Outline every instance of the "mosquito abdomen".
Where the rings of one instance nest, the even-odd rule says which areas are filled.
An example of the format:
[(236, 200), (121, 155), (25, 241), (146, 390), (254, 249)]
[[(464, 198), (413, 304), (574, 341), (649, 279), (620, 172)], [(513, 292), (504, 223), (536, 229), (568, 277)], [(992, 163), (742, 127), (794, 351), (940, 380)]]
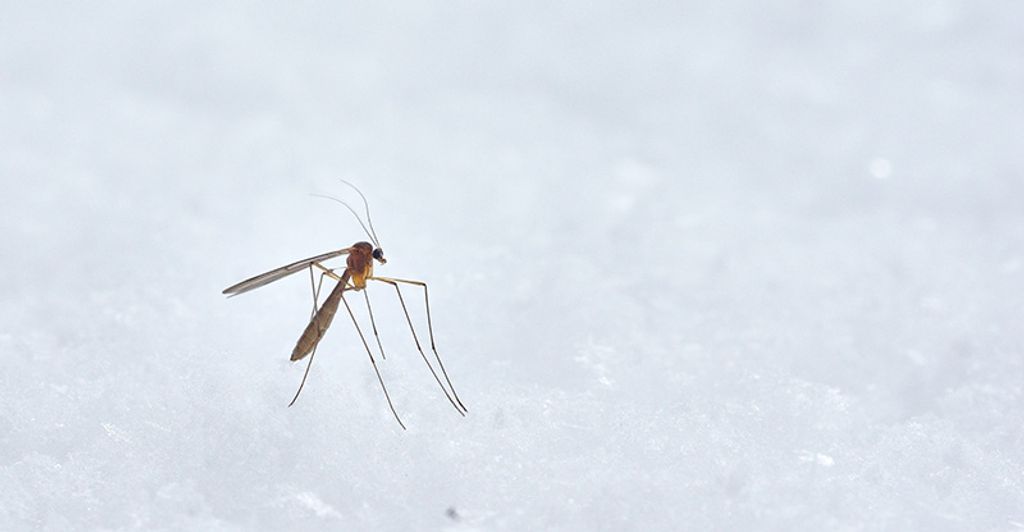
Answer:
[(331, 324), (350, 276), (347, 270), (338, 283), (311, 320), (297, 342), (290, 357), (291, 361), (297, 361), (307, 356), (315, 347)]

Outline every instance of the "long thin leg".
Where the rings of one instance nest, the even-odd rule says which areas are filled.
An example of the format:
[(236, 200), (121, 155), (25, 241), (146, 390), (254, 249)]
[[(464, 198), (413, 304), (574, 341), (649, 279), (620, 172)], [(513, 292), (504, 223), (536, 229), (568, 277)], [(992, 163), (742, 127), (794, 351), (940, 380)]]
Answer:
[[(365, 288), (363, 291), (373, 332), (374, 334), (383, 359), (386, 360), (386, 354), (382, 346), (378, 331), (376, 327), (371, 305)], [(321, 275), (321, 283), (323, 276), (328, 275), (333, 278), (338, 279), (333, 269), (328, 269), (320, 264), (318, 263), (313, 263), (323, 271)], [(317, 287), (317, 292), (320, 290)]]
[(365, 288), (361, 291), (363, 292), (373, 333), (375, 337), (383, 360), (386, 360), (386, 356), (382, 346), (378, 331), (376, 327), (371, 305), (368, 296), (368, 292)]
[(311, 367), (312, 361), (315, 355), (317, 350), (318, 344), (313, 347), (313, 348), (310, 354), (308, 362), (301, 381), (299, 386), (293, 398), (288, 405), (289, 408), (296, 402), (303, 388), (308, 376)]
[[(322, 279), (327, 275), (329, 270), (322, 272), (320, 276), (319, 281), (314, 288), (313, 281), (313, 264), (311, 264), (309, 270), (310, 273), (311, 287), (313, 291), (313, 308), (311, 313), (310, 320), (314, 318), (317, 310), (319, 293), (322, 286)], [(288, 405), (289, 408), (296, 402), (302, 390), (307, 379), (316, 350), (319, 344), (318, 340), (309, 357), (302, 379), (294, 397)], [(322, 269), (326, 269), (318, 263), (314, 263)]]
[(431, 347), (442, 373), (456, 401), (464, 412), (468, 412), (458, 395), (452, 384), (441, 359), (436, 349), (434, 337), (432, 330), (432, 325), (427, 284), (421, 281), (384, 277), (372, 277), (371, 279), (416, 285), (423, 287), (424, 291), (426, 312), (428, 324), (428, 329)]
[(396, 412), (376, 362), (354, 315), (342, 292), (341, 300), (345, 305), (359, 336), (369, 357), (390, 409), (399, 425), (405, 430), (407, 429)]
[(323, 277), (328, 274), (326, 272), (322, 272), (319, 279), (314, 288), (313, 283), (313, 266), (311, 263), (309, 270), (311, 283), (311, 287), (313, 294), (313, 307), (311, 313), (310, 320), (314, 317), (318, 307), (318, 300), (320, 291), (322, 286)]
[(416, 347), (435, 380), (444, 393), (447, 399), (452, 405), (461, 415), (465, 416), (465, 413), (460, 406), (453, 399), (447, 388), (442, 383), (433, 366), (425, 354), (418, 339), (417, 335), (398, 285), (396, 282), (375, 277), (371, 280), (377, 280), (381, 282), (389, 284), (395, 288), (402, 308), (412, 335)]
[(324, 266), (320, 262), (315, 262), (310, 266), (315, 266), (323, 271), (323, 275), (330, 277), (337, 281), (341, 281), (342, 277), (337, 275), (335, 272), (339, 269), (345, 269), (340, 267), (338, 268), (330, 269)]

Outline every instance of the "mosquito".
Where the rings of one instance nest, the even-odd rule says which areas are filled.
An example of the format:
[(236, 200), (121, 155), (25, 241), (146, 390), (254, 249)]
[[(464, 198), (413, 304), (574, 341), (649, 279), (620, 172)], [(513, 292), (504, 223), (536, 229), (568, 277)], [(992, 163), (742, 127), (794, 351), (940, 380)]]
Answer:
[[(464, 416), (467, 411), (452, 384), (436, 347), (433, 332), (427, 284), (422, 281), (378, 276), (374, 276), (374, 260), (381, 265), (388, 263), (374, 229), (367, 200), (361, 191), (352, 183), (341, 181), (355, 190), (362, 200), (366, 216), (366, 223), (348, 203), (330, 196), (313, 195), (341, 203), (354, 215), (371, 242), (360, 241), (349, 247), (306, 258), (247, 279), (223, 290), (223, 294), (232, 297), (266, 285), (303, 270), (309, 271), (313, 300), (313, 306), (309, 322), (296, 343), (290, 357), (290, 361), (298, 361), (309, 356), (302, 379), (289, 407), (296, 402), (305, 384), (319, 343), (330, 326), (340, 303), (344, 304), (367, 354), (391, 412), (402, 429), (406, 429), (394, 406), (372, 351), (349, 303), (344, 296), (346, 291), (354, 291), (363, 293), (372, 330), (382, 359), (386, 359), (366, 289), (368, 280), (394, 286), (416, 348), (434, 379), (457, 412)], [(402, 284), (423, 287), (430, 347), (445, 383), (440, 378), (431, 361), (424, 352), (400, 288)], [(338, 282), (318, 309), (319, 296), (325, 276)], [(342, 268), (328, 268), (323, 262), (346, 254), (346, 265), (340, 276), (336, 272)], [(315, 281), (315, 271), (320, 273), (319, 280)]]

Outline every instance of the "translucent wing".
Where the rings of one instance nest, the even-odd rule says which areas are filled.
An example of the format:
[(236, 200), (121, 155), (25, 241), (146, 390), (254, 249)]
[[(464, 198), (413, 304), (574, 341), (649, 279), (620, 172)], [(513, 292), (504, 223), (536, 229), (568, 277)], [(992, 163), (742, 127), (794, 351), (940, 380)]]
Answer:
[(224, 289), (222, 293), (231, 296), (238, 295), (263, 286), (278, 280), (309, 267), (313, 263), (323, 261), (349, 253), (351, 248), (345, 248), (343, 249), (329, 252), (295, 262), (250, 278)]

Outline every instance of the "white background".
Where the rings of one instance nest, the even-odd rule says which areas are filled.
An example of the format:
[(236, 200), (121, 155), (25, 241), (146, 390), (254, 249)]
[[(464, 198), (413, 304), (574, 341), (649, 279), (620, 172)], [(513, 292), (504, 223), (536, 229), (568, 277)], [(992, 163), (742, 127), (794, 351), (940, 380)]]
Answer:
[[(1024, 8), (1013, 2), (790, 2), (643, 2), (620, 5), (587, 2), (237, 3), (28, 3), (3, 9), (0, 33), (0, 529), (689, 530), (1015, 530), (1024, 528), (1024, 335), (1021, 328), (1024, 287)], [(391, 419), (358, 337), (342, 313), (321, 345), (303, 397), (286, 409), (304, 368), (286, 361), (312, 306), (305, 273), (228, 301), (219, 291), (250, 275), (366, 238), (350, 214), (312, 191), (359, 201), (337, 178), (357, 182), (369, 197), (388, 263), (376, 273), (429, 281), (439, 349), (470, 414), (460, 419), (422, 365), (389, 286), (370, 287), (388, 359), (380, 364), (408, 432)], [(405, 290), (420, 327), (424, 318), (416, 290)]]

